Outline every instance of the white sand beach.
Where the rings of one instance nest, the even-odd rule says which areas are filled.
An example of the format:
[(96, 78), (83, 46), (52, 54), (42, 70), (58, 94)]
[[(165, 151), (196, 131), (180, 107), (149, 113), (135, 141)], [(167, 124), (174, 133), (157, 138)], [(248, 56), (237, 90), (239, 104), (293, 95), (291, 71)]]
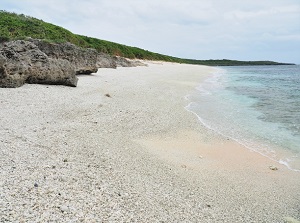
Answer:
[[(149, 63), (148, 67), (100, 69), (97, 74), (79, 76), (78, 87), (72, 88), (63, 86), (29, 85), (14, 89), (0, 89), (0, 222), (204, 222), (264, 222), (268, 223), (283, 222), (300, 222), (300, 172), (289, 171), (286, 167), (247, 149), (235, 142), (219, 135), (201, 124), (195, 115), (185, 109), (189, 102), (184, 98), (202, 81), (215, 70), (211, 67), (165, 63)], [(268, 166), (276, 166), (278, 170), (272, 171)]]

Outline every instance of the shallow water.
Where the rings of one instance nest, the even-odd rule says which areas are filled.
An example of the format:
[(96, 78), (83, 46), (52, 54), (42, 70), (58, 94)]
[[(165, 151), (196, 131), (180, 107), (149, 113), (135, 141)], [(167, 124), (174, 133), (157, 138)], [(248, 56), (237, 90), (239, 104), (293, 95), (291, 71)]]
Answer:
[(186, 97), (191, 102), (186, 108), (197, 115), (203, 124), (225, 136), (234, 139), (248, 148), (283, 164), (296, 171), (300, 171), (300, 65), (293, 66), (258, 66), (230, 67), (218, 68), (216, 72), (197, 87), (196, 91)]

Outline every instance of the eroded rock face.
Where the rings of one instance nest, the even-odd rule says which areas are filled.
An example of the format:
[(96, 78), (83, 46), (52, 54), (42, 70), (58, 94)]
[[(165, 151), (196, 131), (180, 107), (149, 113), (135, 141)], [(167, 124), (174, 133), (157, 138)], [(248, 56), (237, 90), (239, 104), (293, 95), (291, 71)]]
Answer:
[(115, 62), (117, 67), (132, 67), (143, 66), (147, 66), (147, 65), (139, 61), (136, 61), (128, 59), (122, 57), (114, 56), (113, 58)]
[(115, 56), (113, 57), (116, 62), (116, 63), (118, 67), (132, 67), (132, 65), (130, 61), (122, 57), (119, 57)]
[(57, 84), (71, 86), (76, 86), (78, 80), (75, 74), (88, 74), (97, 72), (98, 68), (110, 68), (125, 67), (146, 66), (141, 62), (127, 59), (120, 57), (112, 56), (103, 53), (99, 53), (93, 49), (86, 49), (78, 47), (70, 43), (63, 43), (59, 44), (46, 42), (41, 40), (33, 39), (29, 38), (27, 41), (21, 40), (7, 42), (0, 44), (0, 87), (17, 87), (21, 86), (25, 83), (52, 84)]
[(117, 64), (115, 59), (111, 56), (107, 54), (103, 53), (99, 52), (101, 53), (98, 53), (96, 65), (99, 68), (117, 68)]
[(115, 56), (111, 56), (107, 54), (103, 53), (98, 53), (97, 64), (96, 64), (98, 68), (108, 68), (127, 67), (132, 67), (143, 66), (147, 66), (147, 65), (137, 60), (132, 60), (121, 57)]
[(49, 57), (55, 59), (64, 59), (69, 61), (75, 68), (76, 74), (85, 74), (96, 73), (98, 69), (97, 65), (98, 52), (94, 49), (86, 49), (78, 47), (73, 44), (69, 43), (63, 43), (59, 44), (46, 42), (41, 40), (34, 39), (30, 39), (30, 41), (34, 43), (37, 47)]
[(131, 64), (132, 67), (144, 66), (148, 66), (148, 65), (138, 60), (129, 60)]
[(56, 59), (49, 58), (46, 54), (39, 49), (36, 45), (31, 42), (20, 40), (3, 43), (0, 46), (0, 87), (19, 87), (26, 83), (51, 84), (57, 84), (69, 86), (76, 86), (78, 79), (75, 74), (75, 69), (73, 65), (68, 61), (60, 58)]

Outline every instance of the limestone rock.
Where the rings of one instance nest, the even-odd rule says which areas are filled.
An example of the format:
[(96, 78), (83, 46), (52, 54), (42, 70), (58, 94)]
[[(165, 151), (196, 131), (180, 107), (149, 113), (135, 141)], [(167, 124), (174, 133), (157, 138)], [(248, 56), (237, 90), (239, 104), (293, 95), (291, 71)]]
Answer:
[(72, 63), (71, 64), (75, 66), (76, 74), (88, 74), (97, 72), (97, 68), (109, 68), (126, 67), (147, 66), (147, 65), (137, 60), (130, 60), (122, 57), (116, 56), (111, 56), (102, 52), (98, 52), (94, 49), (89, 48), (85, 49), (70, 43), (59, 43), (61, 44), (54, 43), (50, 43), (42, 40), (34, 39), (29, 38), (29, 41), (33, 42), (43, 52), (49, 57), (55, 59), (65, 59)]
[(99, 54), (98, 52), (96, 66), (99, 68), (117, 68), (117, 64), (114, 58), (111, 56), (107, 54), (103, 53), (100, 52)]
[(108, 68), (127, 67), (132, 67), (143, 66), (147, 66), (147, 65), (137, 60), (132, 60), (117, 56), (111, 56), (107, 54), (102, 53), (98, 53), (97, 62), (97, 67), (100, 68)]
[(75, 74), (75, 70), (73, 65), (69, 61), (62, 59), (51, 59), (34, 44), (31, 42), (20, 40), (3, 43), (0, 46), (0, 87), (19, 87), (26, 83), (51, 84), (58, 84), (70, 86), (76, 86), (78, 80)]
[(96, 63), (97, 65), (98, 52), (94, 49), (86, 48), (82, 48), (70, 43), (59, 43), (61, 44), (54, 43), (50, 43), (45, 41), (34, 39), (30, 39), (30, 41), (37, 45), (39, 49), (43, 52), (49, 57), (55, 59), (63, 59), (67, 60), (75, 67), (76, 73), (77, 74), (85, 74), (96, 73), (98, 69)]
[(117, 67), (132, 67), (143, 66), (147, 66), (147, 65), (137, 60), (132, 60), (121, 57), (115, 56), (112, 58), (115, 60)]
[(121, 57), (113, 56), (103, 53), (99, 53), (94, 49), (85, 49), (70, 43), (62, 43), (58, 44), (36, 39), (29, 38), (25, 41), (21, 40), (5, 42), (0, 45), (0, 87), (21, 87), (24, 83), (53, 84), (57, 84), (71, 86), (76, 86), (78, 80), (75, 74), (88, 74), (97, 72), (98, 68), (109, 68), (124, 67), (147, 66), (139, 61), (126, 59)]
[(130, 60), (131, 63), (133, 67), (142, 66), (148, 66), (148, 65), (138, 60)]
[(126, 59), (122, 57), (115, 56), (113, 57), (118, 67), (132, 67), (132, 66), (129, 60)]

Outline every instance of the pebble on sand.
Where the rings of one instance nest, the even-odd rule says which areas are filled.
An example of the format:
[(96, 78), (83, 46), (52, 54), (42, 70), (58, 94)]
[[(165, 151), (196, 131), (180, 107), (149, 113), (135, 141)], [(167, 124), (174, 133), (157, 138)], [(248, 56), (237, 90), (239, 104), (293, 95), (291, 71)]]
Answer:
[(273, 165), (269, 166), (270, 169), (274, 171), (278, 170), (279, 169), (275, 166), (271, 166)]

